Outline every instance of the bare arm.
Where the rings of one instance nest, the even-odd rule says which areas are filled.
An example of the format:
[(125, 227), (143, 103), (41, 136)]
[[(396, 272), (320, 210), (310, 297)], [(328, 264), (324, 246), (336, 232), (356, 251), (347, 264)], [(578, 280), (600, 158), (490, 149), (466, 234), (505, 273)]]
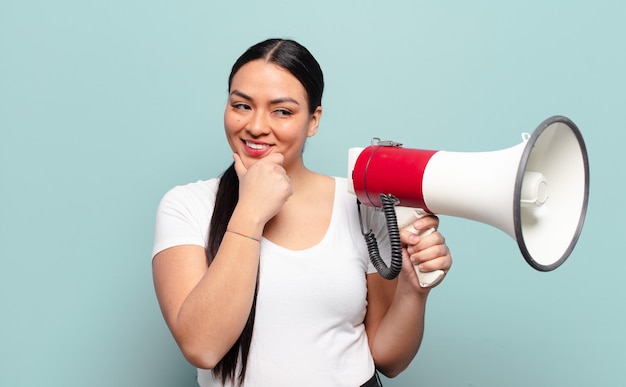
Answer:
[[(420, 263), (424, 265), (423, 271), (441, 269), (448, 270), (451, 265), (451, 257), (442, 235), (436, 232), (423, 238), (414, 237), (409, 233), (403, 232), (401, 236), (403, 242), (409, 245), (404, 254), (401, 273), (395, 280), (387, 281), (375, 273), (368, 275), (368, 307), (365, 322), (371, 351), (378, 369), (388, 377), (395, 377), (409, 365), (420, 347), (424, 330), (424, 321), (426, 302), (430, 288), (420, 288), (412, 263)], [(426, 229), (439, 225), (436, 217), (425, 217), (416, 222), (416, 229)]]
[[(155, 288), (161, 309), (166, 322), (181, 350), (190, 363), (200, 368), (213, 368), (232, 346), (243, 330), (251, 309), (259, 262), (259, 242), (227, 231), (211, 266), (207, 267), (204, 248), (200, 246), (186, 245), (169, 248), (157, 254), (153, 260), (153, 275)], [(277, 154), (253, 165), (248, 172), (237, 156), (235, 164), (240, 181), (240, 192), (239, 201), (229, 222), (229, 229), (257, 238), (261, 237), (265, 224), (282, 206), (291, 193), (291, 187), (282, 168), (282, 155)]]

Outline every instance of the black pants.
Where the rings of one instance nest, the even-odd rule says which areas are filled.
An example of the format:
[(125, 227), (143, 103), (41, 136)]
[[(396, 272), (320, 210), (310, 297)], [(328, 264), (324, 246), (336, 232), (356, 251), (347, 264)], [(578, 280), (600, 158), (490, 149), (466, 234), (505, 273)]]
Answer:
[(382, 384), (379, 377), (377, 372), (375, 372), (371, 379), (364, 383), (361, 387), (382, 387)]

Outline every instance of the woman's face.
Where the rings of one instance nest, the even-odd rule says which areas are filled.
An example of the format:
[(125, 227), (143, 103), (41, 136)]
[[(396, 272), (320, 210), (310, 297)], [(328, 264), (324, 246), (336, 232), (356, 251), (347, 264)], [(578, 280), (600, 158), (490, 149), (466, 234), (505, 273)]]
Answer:
[(285, 159), (284, 166), (287, 170), (295, 166), (302, 165), (302, 152), (306, 139), (316, 133), (321, 115), (321, 106), (313, 114), (309, 113), (308, 98), (304, 87), (289, 71), (275, 64), (260, 59), (252, 61), (244, 65), (235, 73), (230, 86), (230, 93), (224, 116), (224, 122), (227, 139), (233, 151), (239, 154), (244, 164), (248, 168), (257, 160), (271, 153), (282, 153)]

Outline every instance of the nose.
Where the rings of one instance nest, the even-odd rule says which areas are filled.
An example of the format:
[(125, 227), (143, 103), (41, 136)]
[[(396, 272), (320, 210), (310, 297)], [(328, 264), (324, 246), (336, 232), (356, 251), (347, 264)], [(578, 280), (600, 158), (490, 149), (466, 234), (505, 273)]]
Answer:
[(255, 137), (258, 137), (269, 133), (270, 129), (270, 124), (268, 114), (262, 110), (255, 110), (253, 114), (246, 127), (246, 131), (251, 135)]

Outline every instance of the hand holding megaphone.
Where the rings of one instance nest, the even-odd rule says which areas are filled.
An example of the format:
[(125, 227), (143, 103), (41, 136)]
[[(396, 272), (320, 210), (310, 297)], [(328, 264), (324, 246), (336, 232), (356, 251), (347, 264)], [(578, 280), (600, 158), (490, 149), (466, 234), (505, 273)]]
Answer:
[[(425, 230), (416, 230), (413, 225), (415, 221), (429, 214), (421, 209), (405, 207), (396, 207), (396, 216), (399, 229), (408, 231), (423, 238), (436, 230), (433, 228), (429, 228)], [(431, 287), (439, 283), (443, 279), (445, 272), (442, 270), (436, 270), (429, 272), (423, 272), (419, 270), (419, 266), (415, 263), (414, 268), (418, 278), (421, 287)]]

